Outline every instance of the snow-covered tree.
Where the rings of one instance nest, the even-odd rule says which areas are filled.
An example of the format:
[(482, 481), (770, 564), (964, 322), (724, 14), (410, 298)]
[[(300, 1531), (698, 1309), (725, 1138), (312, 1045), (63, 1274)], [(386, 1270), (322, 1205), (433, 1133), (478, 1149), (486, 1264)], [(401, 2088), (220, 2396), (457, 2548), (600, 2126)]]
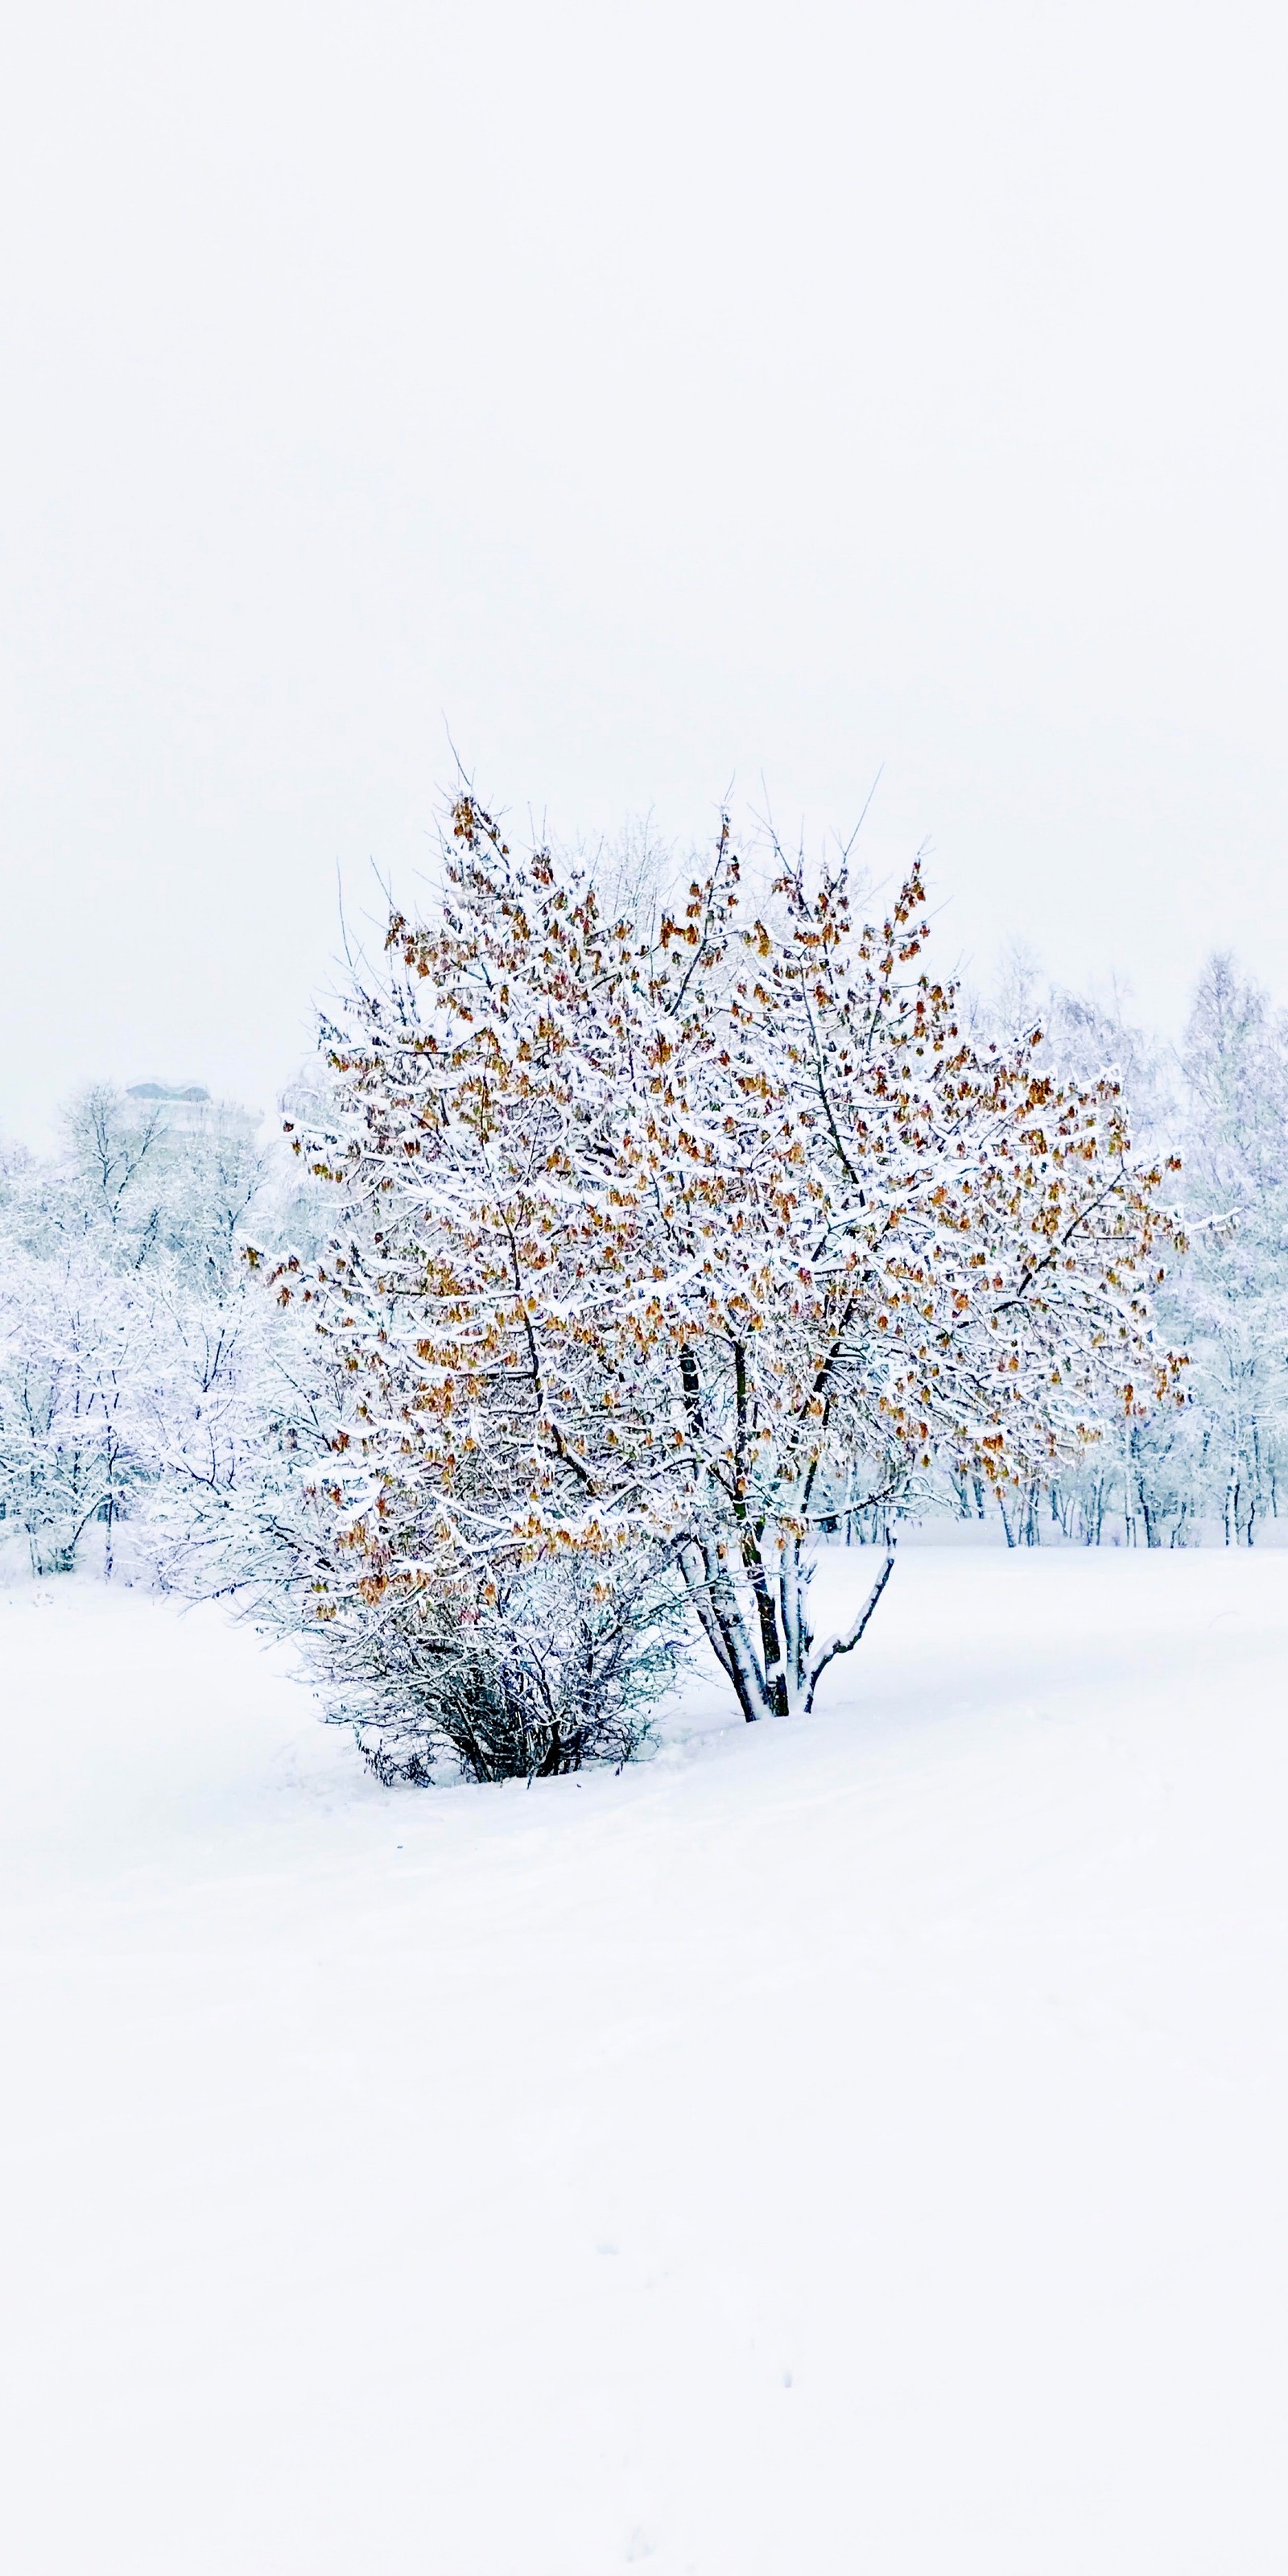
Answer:
[(1182, 1051), (1187, 1107), (1183, 1145), (1186, 1202), (1191, 1212), (1192, 1252), (1178, 1287), (1176, 1319), (1191, 1351), (1196, 1429), (1202, 1431), (1196, 1461), (1209, 1516), (1223, 1524), (1227, 1541), (1253, 1543), (1258, 1521), (1276, 1513), (1288, 1482), (1288, 1015), (1274, 1010), (1265, 991), (1240, 977), (1229, 956), (1216, 955), (1201, 976)]
[(181, 1129), (169, 1126), (164, 1107), (96, 1084), (76, 1097), (65, 1116), (63, 1150), (49, 1162), (11, 1153), (0, 1170), (0, 1501), (8, 1525), (24, 1533), (37, 1571), (67, 1570), (92, 1526), (102, 1525), (105, 1566), (111, 1571), (117, 1523), (154, 1498), (162, 1484), (214, 1473), (213, 1458), (227, 1464), (227, 1424), (235, 1414), (247, 1451), (255, 1447), (253, 1370), (247, 1368), (246, 1275), (240, 1247), (251, 1218), (300, 1193), (274, 1188), (271, 1160), (256, 1149), (246, 1115), (206, 1103)]
[(42, 1259), (20, 1250), (0, 1264), (0, 1496), (5, 1520), (26, 1537), (34, 1572), (68, 1571), (91, 1524), (105, 1523), (105, 1557), (110, 1572), (115, 1527), (147, 1473), (139, 1432), (153, 1382), (156, 1345), (152, 1284), (124, 1277), (83, 1242), (59, 1245)]
[(388, 978), (359, 991), (330, 1040), (338, 1116), (302, 1149), (344, 1192), (332, 1250), (313, 1275), (279, 1279), (334, 1356), (337, 1402), (326, 1469), (312, 1490), (335, 1530), (313, 1607), (348, 1638), (411, 1617), (464, 1616), (483, 1634), (514, 1583), (567, 1561), (594, 1572), (607, 1591), (681, 1584), (748, 1718), (808, 1708), (823, 1670), (858, 1641), (889, 1564), (845, 1633), (817, 1640), (807, 1606), (814, 1540), (842, 1494), (870, 1515), (905, 1503), (937, 1459), (994, 1487), (1018, 1484), (1085, 1446), (1109, 1406), (1130, 1423), (1172, 1392), (1174, 1368), (1153, 1337), (1147, 1297), (1168, 1232), (1157, 1169), (1133, 1164), (1119, 1084), (1065, 1082), (1043, 1068), (1034, 1032), (1004, 1047), (969, 1037), (952, 987), (925, 971), (925, 894), (916, 868), (879, 924), (855, 918), (846, 871), (783, 866), (770, 901), (745, 925), (728, 828), (709, 871), (651, 937), (601, 911), (594, 883), (544, 850), (518, 853), (470, 796), (457, 806), (439, 918), (390, 922)]

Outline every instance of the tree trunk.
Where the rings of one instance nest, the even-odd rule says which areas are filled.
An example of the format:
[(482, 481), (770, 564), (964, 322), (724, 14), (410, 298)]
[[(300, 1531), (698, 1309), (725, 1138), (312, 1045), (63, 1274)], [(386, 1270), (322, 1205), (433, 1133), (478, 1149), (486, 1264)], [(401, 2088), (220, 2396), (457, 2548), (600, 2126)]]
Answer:
[(698, 1616), (720, 1664), (735, 1691), (744, 1719), (751, 1724), (765, 1716), (808, 1715), (822, 1674), (836, 1657), (852, 1651), (863, 1635), (893, 1569), (894, 1551), (889, 1549), (863, 1608), (849, 1628), (816, 1650), (804, 1608), (810, 1569), (802, 1560), (798, 1542), (785, 1540), (778, 1570), (782, 1617), (775, 1612), (763, 1563), (757, 1564), (764, 1588), (747, 1578), (756, 1606), (756, 1626), (714, 1543), (694, 1538), (682, 1553), (682, 1563)]

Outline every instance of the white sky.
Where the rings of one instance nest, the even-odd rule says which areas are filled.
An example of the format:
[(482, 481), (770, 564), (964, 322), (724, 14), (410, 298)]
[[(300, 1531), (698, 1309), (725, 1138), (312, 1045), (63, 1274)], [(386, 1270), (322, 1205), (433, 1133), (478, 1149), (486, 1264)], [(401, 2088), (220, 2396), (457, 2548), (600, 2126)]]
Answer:
[(71, 7), (44, 0), (14, 26), (0, 83), (4, 376), (0, 429), (5, 671), (0, 1129), (39, 1136), (57, 1096), (88, 1076), (200, 1080), (265, 1107), (308, 1050), (311, 1002), (333, 973), (337, 865), (363, 910), (371, 859), (409, 891), (450, 769), (446, 725), (489, 798), (583, 835), (651, 809), (663, 833), (705, 834), (726, 788), (812, 834), (852, 822), (882, 761), (868, 852), (885, 869), (929, 837), (946, 947), (982, 972), (1008, 935), (1028, 940), (1068, 979), (1127, 977), (1141, 1013), (1174, 1024), (1204, 950), (1227, 941), (1288, 998), (1283, 55), (1279, 12), (1229, 5), (787, 5), (517, 6), (513, 0)]

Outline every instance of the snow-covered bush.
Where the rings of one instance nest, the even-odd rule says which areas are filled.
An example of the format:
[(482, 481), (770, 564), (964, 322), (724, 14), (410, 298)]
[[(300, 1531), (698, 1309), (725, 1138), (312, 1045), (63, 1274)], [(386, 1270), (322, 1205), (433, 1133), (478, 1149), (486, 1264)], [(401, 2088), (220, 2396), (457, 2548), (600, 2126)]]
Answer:
[(685, 1651), (684, 1600), (643, 1547), (590, 1566), (573, 1553), (525, 1563), (521, 1550), (469, 1565), (423, 1526), (386, 1524), (387, 1545), (401, 1554), (405, 1579), (382, 1586), (354, 1581), (349, 1536), (336, 1512), (335, 1460), (348, 1446), (353, 1391), (345, 1362), (316, 1324), (316, 1297), (296, 1254), (268, 1275), (253, 1247), (246, 1261), (238, 1332), (221, 1338), (221, 1374), (201, 1415), (181, 1405), (152, 1508), (150, 1539), (164, 1583), (193, 1597), (223, 1596), (301, 1645), (331, 1721), (352, 1725), (363, 1754), (382, 1779), (530, 1777), (631, 1758), (648, 1734), (648, 1711), (668, 1686)]
[(477, 1781), (556, 1775), (600, 1759), (620, 1765), (636, 1755), (649, 1733), (649, 1713), (672, 1681), (683, 1647), (682, 1606), (675, 1592), (646, 1568), (615, 1561), (606, 1572), (573, 1555), (505, 1573), (485, 1600), (447, 1581), (392, 1598), (383, 1617), (348, 1623), (341, 1636), (328, 1635), (324, 1674), (332, 1687), (333, 1713), (353, 1719), (362, 1751), (381, 1778), (426, 1781), (447, 1767)]

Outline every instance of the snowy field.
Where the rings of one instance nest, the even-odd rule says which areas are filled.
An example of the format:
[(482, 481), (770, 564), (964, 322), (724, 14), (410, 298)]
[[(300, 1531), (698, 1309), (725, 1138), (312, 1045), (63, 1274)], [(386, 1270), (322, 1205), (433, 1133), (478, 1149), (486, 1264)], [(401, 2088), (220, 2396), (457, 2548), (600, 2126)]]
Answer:
[[(17, 1585), (0, 1599), (3, 1700), (3, 2409), (0, 2562), (12, 2576), (588, 2576), (636, 2564), (680, 2576), (1281, 2576), (1288, 2563), (1288, 1584), (1282, 1555), (983, 1552), (907, 1550), (867, 1640), (813, 1721), (754, 1730), (721, 1724), (701, 1688), (659, 1759), (621, 1777), (439, 1794), (379, 1791), (274, 1656), (221, 1617), (87, 1584)], [(828, 1565), (837, 1607), (863, 1556)]]

